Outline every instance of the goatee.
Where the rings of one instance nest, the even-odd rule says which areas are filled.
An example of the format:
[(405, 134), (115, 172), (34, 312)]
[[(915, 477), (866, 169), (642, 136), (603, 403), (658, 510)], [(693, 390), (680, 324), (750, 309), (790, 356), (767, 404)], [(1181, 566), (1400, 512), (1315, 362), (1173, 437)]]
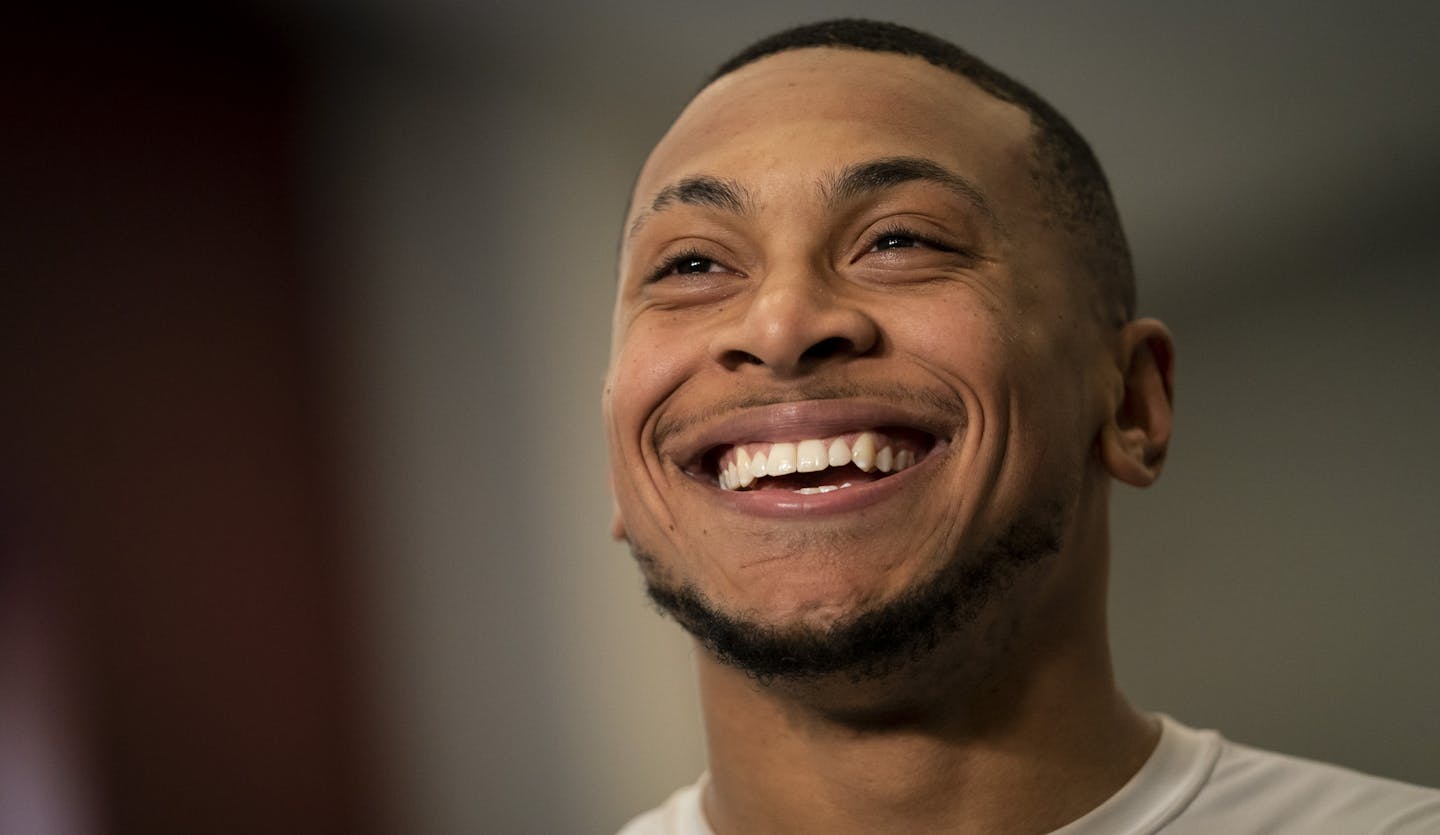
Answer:
[(945, 638), (974, 623), (989, 602), (1006, 593), (1020, 573), (1060, 551), (1064, 517), (1062, 502), (1042, 503), (977, 549), (953, 556), (942, 569), (881, 606), (847, 616), (823, 628), (803, 625), (780, 626), (753, 622), (722, 610), (692, 584), (668, 584), (657, 560), (632, 543), (632, 550), (646, 577), (648, 596), (662, 612), (672, 617), (720, 661), (741, 670), (759, 681), (783, 680), (796, 682), (843, 674), (855, 683), (882, 678), (932, 652)]

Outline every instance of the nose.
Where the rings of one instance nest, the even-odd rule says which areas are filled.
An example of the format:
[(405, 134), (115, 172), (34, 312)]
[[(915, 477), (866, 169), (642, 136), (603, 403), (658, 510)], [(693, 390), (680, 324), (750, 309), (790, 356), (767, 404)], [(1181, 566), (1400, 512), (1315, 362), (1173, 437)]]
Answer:
[(793, 269), (768, 273), (741, 303), (742, 307), (714, 335), (710, 347), (714, 359), (732, 370), (748, 365), (762, 366), (778, 377), (792, 377), (805, 374), (828, 361), (862, 356), (874, 350), (879, 336), (875, 322), (854, 299), (841, 297), (821, 269)]

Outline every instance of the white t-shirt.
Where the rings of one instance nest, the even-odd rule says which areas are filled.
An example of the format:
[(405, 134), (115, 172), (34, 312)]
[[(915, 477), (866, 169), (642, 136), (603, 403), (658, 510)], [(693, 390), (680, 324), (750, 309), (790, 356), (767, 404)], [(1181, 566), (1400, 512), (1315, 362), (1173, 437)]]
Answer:
[[(1217, 732), (1193, 730), (1163, 715), (1160, 743), (1142, 768), (1115, 795), (1083, 817), (1055, 831), (1052, 835), (1247, 835), (1434, 835), (1440, 832), (1440, 791), (1375, 777), (1321, 763), (1258, 750), (1224, 740)], [(704, 818), (699, 800), (708, 778), (703, 775), (697, 783), (674, 793), (662, 806), (632, 820), (619, 835), (714, 835)]]

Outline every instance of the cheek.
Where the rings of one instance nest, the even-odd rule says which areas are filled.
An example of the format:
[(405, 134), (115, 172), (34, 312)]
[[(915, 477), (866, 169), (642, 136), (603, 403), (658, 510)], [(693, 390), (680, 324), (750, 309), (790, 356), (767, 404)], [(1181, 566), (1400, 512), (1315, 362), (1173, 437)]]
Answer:
[(631, 322), (617, 344), (608, 375), (603, 405), (610, 459), (611, 486), (631, 534), (650, 528), (647, 520), (664, 526), (669, 520), (666, 479), (668, 475), (656, 451), (653, 433), (658, 419), (676, 390), (694, 377), (702, 353), (695, 350), (693, 333), (687, 337), (671, 320), (658, 315)]
[(1005, 336), (996, 320), (971, 306), (932, 305), (924, 309), (913, 310), (907, 315), (891, 322), (890, 327), (897, 349), (921, 362), (957, 390), (970, 408), (976, 407), (971, 397), (986, 397), (1004, 373), (1006, 352), (1014, 343)]
[(624, 446), (637, 445), (644, 441), (643, 435), (656, 410), (690, 374), (694, 364), (694, 357), (687, 340), (673, 331), (651, 325), (636, 323), (628, 330), (613, 359), (607, 385), (605, 410), (612, 436), (612, 443), (618, 442)]

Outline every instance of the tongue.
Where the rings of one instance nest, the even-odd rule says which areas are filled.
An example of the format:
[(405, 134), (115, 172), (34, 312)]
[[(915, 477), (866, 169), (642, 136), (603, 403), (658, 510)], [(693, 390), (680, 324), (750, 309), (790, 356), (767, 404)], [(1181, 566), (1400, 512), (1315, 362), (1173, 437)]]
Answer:
[(755, 482), (751, 489), (756, 490), (794, 490), (832, 485), (837, 486), (847, 483), (854, 485), (871, 482), (888, 475), (877, 470), (866, 472), (853, 465), (848, 465), (840, 468), (832, 467), (817, 472), (803, 473), (794, 473), (782, 476), (762, 477)]

